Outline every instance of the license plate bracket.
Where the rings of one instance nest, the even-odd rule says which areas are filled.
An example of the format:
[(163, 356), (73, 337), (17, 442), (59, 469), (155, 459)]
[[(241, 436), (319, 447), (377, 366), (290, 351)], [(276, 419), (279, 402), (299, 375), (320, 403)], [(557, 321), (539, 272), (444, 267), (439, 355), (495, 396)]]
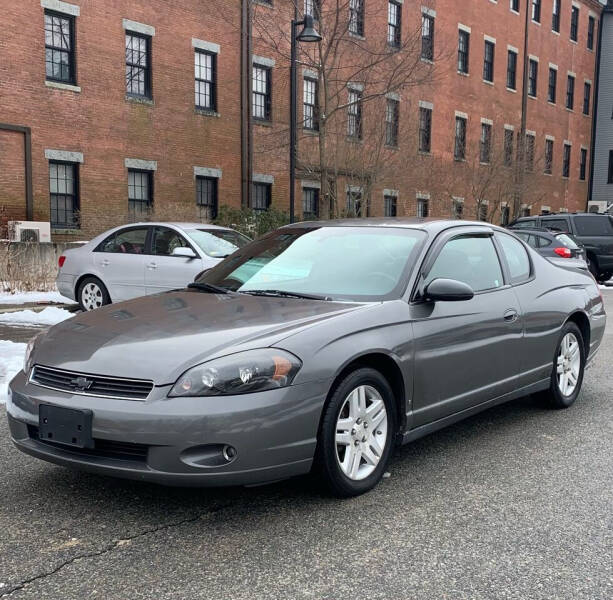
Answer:
[(42, 404), (39, 407), (39, 440), (47, 442), (51, 442), (79, 448), (94, 448), (94, 443), (92, 436), (92, 424), (93, 412), (89, 410), (79, 410), (50, 405)]

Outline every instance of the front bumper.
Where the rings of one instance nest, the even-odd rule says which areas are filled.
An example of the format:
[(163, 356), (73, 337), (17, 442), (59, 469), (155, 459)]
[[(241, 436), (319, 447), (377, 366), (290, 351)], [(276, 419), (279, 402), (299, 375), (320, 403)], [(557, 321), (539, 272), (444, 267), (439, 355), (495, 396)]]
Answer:
[[(168, 398), (169, 386), (155, 387), (146, 401), (121, 400), (75, 395), (43, 388), (27, 382), (24, 372), (20, 372), (10, 384), (7, 410), (11, 439), (21, 451), (50, 462), (95, 473), (177, 486), (219, 486), (263, 483), (306, 473), (310, 470), (315, 450), (318, 425), (328, 388), (327, 382), (312, 383), (276, 390), (230, 397)], [(92, 433), (97, 448), (89, 451), (43, 442), (37, 436), (39, 407), (40, 403), (93, 411)], [(223, 458), (222, 449), (229, 446), (236, 450), (236, 455), (229, 461)]]

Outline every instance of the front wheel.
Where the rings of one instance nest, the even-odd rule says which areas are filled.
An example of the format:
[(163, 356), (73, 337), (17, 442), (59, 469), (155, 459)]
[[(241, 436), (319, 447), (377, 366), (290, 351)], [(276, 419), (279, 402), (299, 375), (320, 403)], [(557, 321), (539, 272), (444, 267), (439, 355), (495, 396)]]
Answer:
[(359, 368), (346, 376), (337, 387), (325, 408), (319, 437), (316, 464), (328, 488), (337, 496), (348, 497), (359, 495), (375, 487), (383, 476), (392, 451), (396, 429), (396, 414), (394, 397), (390, 385), (382, 374), (372, 368)]
[(567, 322), (562, 329), (556, 350), (549, 390), (545, 394), (548, 401), (552, 408), (563, 409), (572, 406), (580, 393), (584, 372), (586, 356), (583, 337), (579, 328), (575, 323)]

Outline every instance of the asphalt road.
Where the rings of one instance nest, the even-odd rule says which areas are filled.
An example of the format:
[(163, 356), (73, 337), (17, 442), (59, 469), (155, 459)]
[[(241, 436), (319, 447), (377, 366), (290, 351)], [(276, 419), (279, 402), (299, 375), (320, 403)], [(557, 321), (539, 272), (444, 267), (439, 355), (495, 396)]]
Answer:
[[(326, 497), (306, 478), (250, 489), (200, 490), (170, 489), (76, 473), (21, 455), (8, 441), (4, 410), (0, 408), (0, 597), (15, 599), (216, 599), (356, 599), (613, 599), (613, 319), (602, 351), (587, 376), (579, 402), (568, 411), (549, 411), (531, 397), (501, 406), (398, 450), (390, 467), (391, 476), (370, 494), (344, 502)], [(606, 292), (609, 313), (613, 315), (613, 292)]]

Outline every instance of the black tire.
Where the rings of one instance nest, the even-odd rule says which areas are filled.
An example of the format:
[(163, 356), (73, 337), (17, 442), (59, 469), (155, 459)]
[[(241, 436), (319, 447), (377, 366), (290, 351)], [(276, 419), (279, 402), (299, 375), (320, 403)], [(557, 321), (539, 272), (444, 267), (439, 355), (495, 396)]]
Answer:
[(603, 272), (605, 273), (600, 273), (596, 278), (598, 283), (600, 284), (604, 284), (605, 283), (611, 279), (612, 273), (610, 272)]
[(77, 295), (77, 300), (81, 309), (86, 312), (94, 309), (84, 296), (84, 292), (87, 286), (90, 284), (97, 286), (100, 291), (100, 298), (101, 302), (99, 306), (103, 306), (111, 303), (110, 296), (106, 287), (97, 277), (89, 276), (83, 279), (78, 286)]
[[(315, 461), (315, 470), (329, 490), (337, 497), (353, 497), (364, 493), (374, 488), (378, 484), (386, 470), (395, 442), (396, 432), (396, 407), (393, 392), (386, 378), (377, 370), (370, 368), (359, 368), (344, 377), (337, 386), (328, 401), (324, 409), (321, 424)], [(351, 479), (342, 471), (337, 458), (337, 447), (336, 440), (337, 420), (345, 402), (350, 393), (358, 387), (364, 385), (372, 386), (377, 391), (384, 403), (387, 415), (387, 435), (385, 443), (379, 462), (373, 472), (366, 478), (358, 481)]]
[[(581, 390), (585, 367), (586, 354), (585, 350), (584, 339), (578, 326), (573, 322), (567, 322), (562, 329), (556, 347), (553, 359), (553, 367), (549, 389), (543, 393), (543, 397), (551, 408), (558, 409), (566, 409), (573, 405), (577, 398)], [(561, 390), (558, 381), (558, 358), (560, 354), (562, 343), (564, 339), (569, 333), (574, 335), (578, 342), (578, 348), (580, 359), (580, 369), (576, 385), (572, 394), (564, 395)]]
[(588, 255), (586, 258), (588, 269), (595, 279), (599, 279), (598, 278), (599, 275), (597, 262), (595, 260), (592, 255)]

